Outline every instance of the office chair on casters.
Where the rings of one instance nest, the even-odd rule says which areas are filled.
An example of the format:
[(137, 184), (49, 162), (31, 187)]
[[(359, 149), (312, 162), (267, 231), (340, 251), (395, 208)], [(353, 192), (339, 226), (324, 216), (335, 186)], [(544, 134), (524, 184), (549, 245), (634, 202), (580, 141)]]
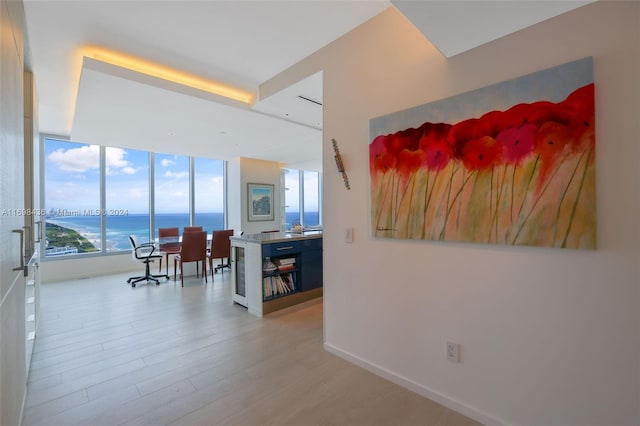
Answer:
[(132, 247), (132, 256), (134, 260), (139, 261), (145, 264), (145, 275), (141, 276), (130, 277), (127, 281), (132, 287), (136, 287), (136, 283), (146, 280), (147, 282), (152, 281), (159, 285), (159, 278), (164, 277), (167, 281), (170, 277), (166, 274), (154, 275), (150, 273), (150, 263), (163, 257), (161, 253), (154, 254), (155, 250), (155, 245), (151, 242), (140, 244), (138, 243), (136, 238), (133, 234), (129, 236)]

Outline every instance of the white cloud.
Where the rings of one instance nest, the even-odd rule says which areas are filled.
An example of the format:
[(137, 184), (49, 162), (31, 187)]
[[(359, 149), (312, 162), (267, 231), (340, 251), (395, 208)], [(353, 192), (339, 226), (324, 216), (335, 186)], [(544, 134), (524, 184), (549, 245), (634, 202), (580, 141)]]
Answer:
[[(49, 154), (49, 160), (57, 166), (60, 170), (68, 172), (83, 173), (93, 169), (99, 169), (99, 146), (95, 145), (90, 145), (65, 150), (61, 148)], [(107, 174), (112, 175), (119, 172), (127, 174), (134, 174), (137, 170), (131, 166), (131, 163), (125, 159), (126, 155), (126, 151), (119, 148), (107, 148), (105, 154), (106, 168)]]
[(145, 179), (137, 179), (133, 177), (124, 179), (107, 181), (106, 196), (106, 205), (108, 209), (122, 209), (127, 210), (129, 214), (147, 213), (149, 209), (149, 202), (148, 181)]
[(128, 189), (128, 193), (130, 198), (137, 199), (143, 199), (148, 202), (148, 189), (144, 187), (134, 187)]
[(167, 167), (171, 166), (175, 164), (175, 161), (168, 159), (167, 160), (166, 158), (161, 160), (161, 166), (163, 167)]
[(49, 154), (49, 160), (63, 171), (81, 173), (85, 172), (91, 169), (99, 169), (99, 147), (95, 145), (91, 145), (89, 146), (83, 146), (66, 150), (61, 148)]
[(107, 147), (105, 154), (106, 162), (107, 167), (122, 168), (128, 166), (130, 163), (123, 158), (126, 156), (126, 151), (120, 148)]
[(121, 173), (128, 174), (130, 175), (136, 173), (137, 170), (133, 167), (129, 161), (125, 159), (126, 155), (126, 150), (119, 148), (112, 147), (108, 147), (105, 151), (106, 173), (110, 175)]
[(166, 171), (165, 173), (165, 177), (175, 179), (183, 179), (188, 178), (189, 174), (189, 172), (178, 172)]
[(75, 180), (73, 181), (55, 181), (49, 182), (45, 203), (49, 208), (72, 209), (84, 210), (85, 209), (94, 209), (99, 207), (99, 197), (96, 184), (88, 184)]

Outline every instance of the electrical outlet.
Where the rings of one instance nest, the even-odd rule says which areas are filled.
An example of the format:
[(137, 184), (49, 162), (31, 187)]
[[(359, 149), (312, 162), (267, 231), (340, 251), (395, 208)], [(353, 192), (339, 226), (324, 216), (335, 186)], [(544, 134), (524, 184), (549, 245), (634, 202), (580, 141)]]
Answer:
[(460, 362), (460, 356), (459, 358), (460, 350), (460, 345), (456, 343), (450, 342), (446, 342), (446, 353), (447, 359), (451, 361), (456, 363)]

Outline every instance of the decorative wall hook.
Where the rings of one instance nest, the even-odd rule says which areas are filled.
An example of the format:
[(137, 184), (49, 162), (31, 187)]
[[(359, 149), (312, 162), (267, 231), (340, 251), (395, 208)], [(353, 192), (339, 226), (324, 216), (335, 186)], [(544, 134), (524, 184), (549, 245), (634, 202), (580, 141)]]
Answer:
[(331, 139), (335, 154), (335, 156), (334, 156), (338, 170), (342, 175), (345, 186), (348, 190), (350, 190), (350, 186), (347, 174), (345, 170), (343, 162), (338, 148), (337, 141), (333, 138)]

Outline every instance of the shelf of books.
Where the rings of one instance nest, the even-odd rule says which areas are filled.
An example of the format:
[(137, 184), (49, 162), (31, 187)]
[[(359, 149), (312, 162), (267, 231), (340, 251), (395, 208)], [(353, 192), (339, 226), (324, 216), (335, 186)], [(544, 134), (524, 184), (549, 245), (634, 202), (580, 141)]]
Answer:
[(298, 291), (296, 283), (297, 279), (297, 272), (296, 265), (297, 261), (296, 257), (290, 257), (273, 258), (267, 257), (263, 259), (263, 301), (273, 300), (273, 299), (289, 295)]
[(320, 235), (290, 237), (281, 235), (276, 241), (264, 241), (262, 233), (256, 236), (231, 237), (231, 251), (232, 280), (234, 289), (232, 298), (235, 303), (246, 307), (249, 313), (259, 317), (321, 297), (323, 293), (322, 239)]

